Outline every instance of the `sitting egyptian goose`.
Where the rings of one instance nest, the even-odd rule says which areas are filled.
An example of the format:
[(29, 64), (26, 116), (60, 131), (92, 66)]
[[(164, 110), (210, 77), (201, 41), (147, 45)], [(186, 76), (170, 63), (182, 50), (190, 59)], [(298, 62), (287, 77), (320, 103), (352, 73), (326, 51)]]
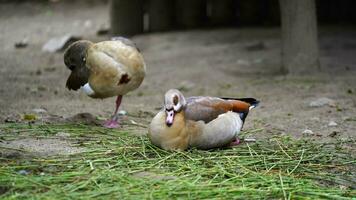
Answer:
[(125, 38), (119, 37), (111, 41), (105, 41), (97, 43), (93, 43), (89, 41), (83, 40), (78, 41), (70, 45), (64, 53), (64, 64), (72, 71), (66, 83), (66, 87), (70, 90), (77, 90), (81, 88), (87, 95), (93, 98), (105, 98), (115, 96), (117, 96), (116, 103), (116, 109), (111, 119), (103, 125), (109, 128), (114, 128), (119, 126), (117, 114), (123, 95), (139, 87), (144, 78), (146, 69), (143, 57), (132, 41)]
[(235, 99), (231, 98), (203, 97), (190, 97), (186, 99), (181, 92), (175, 89), (170, 89), (165, 95), (164, 108), (153, 118), (149, 128), (148, 134), (149, 138), (153, 144), (167, 150), (184, 150), (188, 148), (193, 147), (200, 149), (207, 149), (223, 147), (235, 142), (243, 125), (249, 110), (257, 106), (259, 102), (252, 98)]

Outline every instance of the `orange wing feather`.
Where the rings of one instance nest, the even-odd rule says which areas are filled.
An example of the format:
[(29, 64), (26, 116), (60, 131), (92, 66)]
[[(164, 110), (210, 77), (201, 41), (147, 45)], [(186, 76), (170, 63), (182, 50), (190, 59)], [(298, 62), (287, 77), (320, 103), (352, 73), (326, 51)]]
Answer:
[(251, 104), (243, 101), (229, 99), (227, 100), (215, 97), (189, 97), (187, 99), (186, 118), (196, 121), (201, 120), (208, 122), (216, 118), (221, 114), (231, 111), (241, 113), (248, 113)]

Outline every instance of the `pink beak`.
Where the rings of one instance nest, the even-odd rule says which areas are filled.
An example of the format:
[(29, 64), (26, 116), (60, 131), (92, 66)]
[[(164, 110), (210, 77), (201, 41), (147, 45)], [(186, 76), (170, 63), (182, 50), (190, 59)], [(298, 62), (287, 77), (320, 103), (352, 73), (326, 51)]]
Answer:
[(174, 119), (174, 111), (173, 109), (169, 111), (166, 110), (166, 124), (169, 128), (173, 123)]

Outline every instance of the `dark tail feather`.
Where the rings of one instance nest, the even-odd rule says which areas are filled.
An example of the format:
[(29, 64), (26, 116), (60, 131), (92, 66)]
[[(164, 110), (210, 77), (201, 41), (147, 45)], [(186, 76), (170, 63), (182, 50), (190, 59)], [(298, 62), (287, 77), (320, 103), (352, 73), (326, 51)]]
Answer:
[(259, 105), (260, 101), (259, 101), (254, 98), (236, 98), (224, 97), (221, 99), (228, 100), (237, 100), (245, 102), (250, 104), (251, 105), (249, 109), (250, 111), (253, 108), (257, 107)]
[(240, 118), (243, 122), (244, 123), (246, 118), (248, 114), (248, 112), (241, 112), (240, 114), (239, 112)]
[(240, 117), (243, 122), (245, 122), (245, 120), (249, 112), (249, 111), (250, 110), (258, 106), (260, 102), (261, 101), (259, 101), (254, 98), (236, 98), (224, 97), (221, 99), (228, 100), (237, 100), (245, 102), (250, 104), (250, 106), (248, 111), (244, 112), (239, 112)]

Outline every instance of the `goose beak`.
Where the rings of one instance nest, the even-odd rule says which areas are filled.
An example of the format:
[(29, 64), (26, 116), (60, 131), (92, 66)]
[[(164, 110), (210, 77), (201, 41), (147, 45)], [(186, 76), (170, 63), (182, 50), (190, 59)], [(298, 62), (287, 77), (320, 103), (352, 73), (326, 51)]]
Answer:
[(169, 128), (173, 123), (174, 119), (174, 114), (175, 114), (173, 109), (169, 110), (166, 110), (166, 124)]

